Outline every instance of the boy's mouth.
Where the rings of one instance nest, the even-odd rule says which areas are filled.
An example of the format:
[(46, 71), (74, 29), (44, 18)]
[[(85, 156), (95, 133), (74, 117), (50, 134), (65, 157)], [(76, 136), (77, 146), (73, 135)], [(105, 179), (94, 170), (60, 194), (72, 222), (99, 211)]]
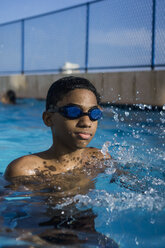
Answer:
[(91, 133), (79, 132), (75, 134), (79, 137), (78, 138), (85, 140), (91, 139), (89, 138), (93, 135)]

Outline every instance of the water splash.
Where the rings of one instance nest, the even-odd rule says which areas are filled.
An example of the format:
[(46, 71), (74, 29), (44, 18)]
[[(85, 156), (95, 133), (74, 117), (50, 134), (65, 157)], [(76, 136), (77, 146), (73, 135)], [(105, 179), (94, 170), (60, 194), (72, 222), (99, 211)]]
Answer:
[(111, 146), (111, 142), (110, 141), (106, 141), (103, 145), (101, 149), (102, 154), (105, 156), (107, 155), (108, 152), (109, 154), (109, 146)]

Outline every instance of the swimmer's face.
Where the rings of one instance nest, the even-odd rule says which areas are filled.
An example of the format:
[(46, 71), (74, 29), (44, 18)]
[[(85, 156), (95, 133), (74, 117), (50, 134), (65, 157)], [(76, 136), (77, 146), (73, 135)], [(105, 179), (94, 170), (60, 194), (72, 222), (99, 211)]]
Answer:
[[(51, 125), (48, 125), (51, 127), (55, 144), (58, 144), (66, 147), (72, 150), (78, 149), (85, 148), (92, 139), (94, 137), (97, 127), (97, 122), (99, 121), (94, 121), (90, 120), (89, 116), (85, 115), (73, 120), (68, 119), (60, 114), (58, 113), (49, 113), (50, 117)], [(96, 97), (92, 91), (85, 89), (74, 89), (76, 90), (69, 91), (57, 104), (58, 107), (62, 107), (67, 105), (70, 104), (75, 104), (81, 107), (82, 111), (86, 113), (93, 107), (98, 106), (97, 102)]]

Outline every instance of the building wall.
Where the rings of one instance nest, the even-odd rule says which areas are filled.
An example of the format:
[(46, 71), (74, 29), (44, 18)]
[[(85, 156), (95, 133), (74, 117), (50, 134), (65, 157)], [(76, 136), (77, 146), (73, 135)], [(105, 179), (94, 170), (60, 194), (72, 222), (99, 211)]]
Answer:
[[(103, 103), (124, 104), (144, 104), (156, 106), (163, 106), (165, 103), (165, 71), (135, 71), (130, 72), (93, 73), (81, 74), (75, 74), (81, 76), (87, 78), (95, 85), (97, 89), (101, 94)], [(58, 79), (68, 75), (60, 74), (50, 74), (46, 75), (20, 75), (0, 76), (0, 94), (2, 94), (9, 89), (13, 89), (16, 93), (18, 97), (29, 98), (34, 98), (45, 99), (48, 89), (52, 83)]]

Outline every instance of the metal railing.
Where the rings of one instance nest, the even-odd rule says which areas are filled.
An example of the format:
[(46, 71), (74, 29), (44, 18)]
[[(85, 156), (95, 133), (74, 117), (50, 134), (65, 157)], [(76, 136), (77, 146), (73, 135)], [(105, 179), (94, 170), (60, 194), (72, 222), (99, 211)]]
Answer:
[(154, 69), (165, 67), (165, 0), (140, 0), (136, 1), (130, 0), (99, 0), (36, 16), (2, 24), (0, 24), (0, 74), (23, 73), (77, 72), (98, 71), (128, 70), (141, 68)]

